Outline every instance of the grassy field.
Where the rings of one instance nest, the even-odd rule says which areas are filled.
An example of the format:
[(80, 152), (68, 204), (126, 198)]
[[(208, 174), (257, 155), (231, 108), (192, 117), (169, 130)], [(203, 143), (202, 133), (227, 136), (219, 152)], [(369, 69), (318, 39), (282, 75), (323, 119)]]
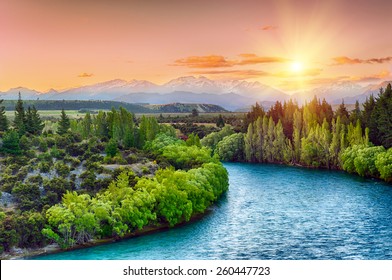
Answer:
[[(39, 110), (38, 112), (43, 120), (55, 118), (56, 119), (60, 118), (61, 112), (61, 110)], [(224, 116), (243, 116), (244, 114), (245, 113), (227, 112), (225, 113), (199, 113), (199, 115), (204, 116), (217, 116), (221, 115)], [(72, 119), (84, 118), (85, 114), (86, 113), (82, 113), (77, 110), (65, 110), (66, 114)], [(164, 117), (174, 117), (178, 116), (181, 117), (188, 116), (191, 114), (187, 113), (162, 113), (163, 118)], [(152, 116), (157, 117), (161, 115), (160, 113), (137, 113), (134, 115), (138, 118), (142, 117), (143, 115), (148, 116)], [(13, 120), (14, 116), (14, 112), (13, 110), (11, 111), (6, 111), (6, 116), (11, 120)], [(107, 110), (101, 110), (104, 111), (109, 111)]]
[[(61, 110), (40, 110), (38, 111), (42, 119), (56, 118), (60, 118), (61, 112)], [(84, 117), (85, 113), (81, 113), (77, 110), (65, 110), (66, 114), (71, 118), (75, 119)], [(14, 117), (14, 111), (6, 111), (6, 116), (10, 119), (12, 120)]]

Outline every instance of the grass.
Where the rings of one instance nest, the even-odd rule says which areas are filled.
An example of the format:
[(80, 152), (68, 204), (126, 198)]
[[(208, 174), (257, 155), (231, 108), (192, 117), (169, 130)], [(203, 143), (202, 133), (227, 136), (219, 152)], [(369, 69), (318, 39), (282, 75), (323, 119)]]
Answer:
[[(61, 112), (61, 110), (39, 110), (38, 112), (40, 115), (42, 119), (46, 119), (55, 118), (57, 119), (60, 118)], [(81, 113), (77, 110), (65, 110), (66, 114), (72, 119), (74, 119), (83, 118), (85, 115), (85, 113)], [(14, 116), (14, 111), (6, 111), (6, 116), (11, 120), (13, 120)]]

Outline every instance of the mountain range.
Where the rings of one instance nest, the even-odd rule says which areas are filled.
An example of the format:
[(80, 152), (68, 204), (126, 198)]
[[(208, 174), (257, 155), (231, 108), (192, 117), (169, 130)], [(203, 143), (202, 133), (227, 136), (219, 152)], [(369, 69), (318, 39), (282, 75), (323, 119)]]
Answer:
[(186, 76), (174, 79), (164, 84), (159, 85), (143, 80), (133, 80), (129, 81), (117, 79), (90, 85), (59, 91), (53, 89), (43, 92), (21, 87), (11, 89), (5, 92), (0, 92), (0, 98), (8, 100), (17, 99), (20, 91), (24, 100), (110, 100), (134, 103), (164, 104), (177, 102), (184, 103), (206, 103), (219, 105), (231, 111), (248, 107), (258, 102), (266, 103), (287, 100), (291, 98), (295, 99), (300, 103), (312, 99), (315, 95), (321, 99), (325, 98), (327, 102), (334, 104), (341, 103), (343, 99), (347, 105), (353, 103), (357, 100), (362, 103), (371, 94), (377, 95), (380, 87), (385, 87), (389, 82), (363, 87), (353, 82), (348, 81), (335, 83), (308, 91), (295, 93), (290, 95), (282, 91), (258, 82), (251, 82), (243, 80), (213, 80), (203, 77)]

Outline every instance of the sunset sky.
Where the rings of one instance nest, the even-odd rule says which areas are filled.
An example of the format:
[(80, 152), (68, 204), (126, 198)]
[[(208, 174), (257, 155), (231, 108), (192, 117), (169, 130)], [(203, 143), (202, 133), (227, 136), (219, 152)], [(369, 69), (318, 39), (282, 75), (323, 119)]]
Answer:
[(315, 87), (339, 81), (352, 80), (364, 85), (392, 79), (392, 0), (354, 1), (297, 1), (269, 0), (265, 1), (229, 0), (166, 1), (156, 0), (0, 0), (0, 92), (20, 86), (43, 91), (81, 86), (118, 78), (127, 80), (136, 79), (148, 80), (160, 84), (181, 76), (202, 75), (212, 79), (241, 79), (256, 80), (286, 91), (292, 91)]

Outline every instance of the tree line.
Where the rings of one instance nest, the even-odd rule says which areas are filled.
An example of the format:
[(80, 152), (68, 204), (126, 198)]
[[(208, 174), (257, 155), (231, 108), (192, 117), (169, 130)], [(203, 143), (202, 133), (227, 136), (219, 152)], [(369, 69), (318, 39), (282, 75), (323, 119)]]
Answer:
[(277, 102), (266, 112), (257, 103), (245, 117), (243, 122), (246, 127), (242, 133), (225, 135), (223, 130), (217, 133), (213, 133), (201, 140), (202, 144), (213, 149), (222, 160), (292, 164), (318, 168), (341, 169), (361, 175), (381, 178), (387, 181), (391, 181), (392, 160), (391, 156), (392, 136), (392, 120), (389, 116), (392, 112), (392, 93), (391, 86), (389, 83), (385, 90), (381, 89), (378, 97), (369, 96), (361, 110), (358, 101), (353, 111), (349, 113), (343, 101), (335, 112), (325, 100), (321, 101), (315, 97), (312, 101), (300, 107), (292, 100), (283, 103)]

